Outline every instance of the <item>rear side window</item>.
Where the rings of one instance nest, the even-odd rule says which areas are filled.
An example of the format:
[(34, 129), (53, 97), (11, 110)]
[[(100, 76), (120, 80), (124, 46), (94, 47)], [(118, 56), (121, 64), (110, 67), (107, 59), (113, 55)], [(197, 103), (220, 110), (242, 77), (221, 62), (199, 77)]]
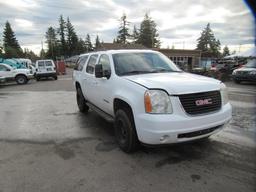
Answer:
[(88, 55), (84, 56), (80, 58), (79, 59), (77, 63), (77, 67), (76, 70), (81, 71), (82, 71), (85, 64), (88, 58)]
[(92, 74), (94, 74), (94, 70), (98, 56), (96, 53), (95, 55), (91, 55), (86, 68), (86, 72)]
[(45, 66), (53, 66), (53, 65), (52, 61), (45, 61)]

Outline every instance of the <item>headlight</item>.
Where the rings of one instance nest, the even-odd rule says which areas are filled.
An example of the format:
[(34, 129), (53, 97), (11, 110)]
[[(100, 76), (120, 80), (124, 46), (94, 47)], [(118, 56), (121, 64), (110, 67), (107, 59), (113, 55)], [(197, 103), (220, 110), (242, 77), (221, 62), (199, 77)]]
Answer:
[(165, 91), (159, 90), (147, 90), (144, 95), (145, 110), (147, 113), (158, 114), (168, 114), (172, 113), (172, 107), (170, 99), (168, 95)]
[(251, 75), (256, 75), (256, 71), (252, 71), (248, 73)]
[(224, 83), (221, 83), (221, 87), (220, 92), (221, 90), (221, 95), (222, 105), (224, 105), (228, 103), (228, 94), (227, 89)]
[(232, 75), (235, 75), (237, 72), (235, 69), (232, 73)]

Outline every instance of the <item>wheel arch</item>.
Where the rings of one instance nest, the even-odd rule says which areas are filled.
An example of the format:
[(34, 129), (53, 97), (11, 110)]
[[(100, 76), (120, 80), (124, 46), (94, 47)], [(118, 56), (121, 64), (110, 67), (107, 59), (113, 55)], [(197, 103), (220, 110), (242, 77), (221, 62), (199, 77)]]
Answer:
[(133, 110), (131, 106), (128, 102), (123, 99), (119, 98), (115, 98), (113, 102), (113, 105), (114, 115), (118, 109), (125, 109), (129, 110), (132, 114), (133, 116)]
[(79, 87), (81, 90), (81, 86), (80, 83), (76, 81), (75, 83), (76, 91)]
[(28, 78), (26, 77), (28, 76), (22, 73), (19, 73), (15, 75), (15, 79), (19, 76), (24, 76), (27, 80)]

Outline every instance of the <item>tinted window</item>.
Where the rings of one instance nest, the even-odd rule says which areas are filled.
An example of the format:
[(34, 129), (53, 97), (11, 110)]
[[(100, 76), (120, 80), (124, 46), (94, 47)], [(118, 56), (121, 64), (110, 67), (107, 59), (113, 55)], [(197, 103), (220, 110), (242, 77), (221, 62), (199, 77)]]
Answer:
[(99, 55), (91, 55), (86, 68), (86, 72), (92, 74), (94, 73), (94, 70), (95, 66), (98, 56)]
[(77, 69), (76, 70), (82, 71), (85, 64), (88, 58), (88, 54), (87, 56), (80, 57), (77, 63)]
[(110, 75), (111, 71), (110, 63), (109, 58), (107, 55), (102, 55), (99, 60), (99, 64), (101, 64), (103, 69), (103, 74), (105, 77), (106, 74)]
[(38, 61), (38, 67), (44, 67), (44, 61)]

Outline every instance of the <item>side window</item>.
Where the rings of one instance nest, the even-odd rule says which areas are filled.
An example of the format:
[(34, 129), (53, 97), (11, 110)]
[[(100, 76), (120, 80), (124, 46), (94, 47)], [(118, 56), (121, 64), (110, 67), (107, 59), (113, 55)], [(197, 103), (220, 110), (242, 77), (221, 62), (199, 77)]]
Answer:
[(78, 62), (77, 70), (80, 71), (82, 71), (85, 64), (88, 58), (88, 56), (84, 56), (80, 58)]
[(0, 66), (0, 71), (7, 71), (7, 68), (5, 66), (1, 65)]
[(52, 61), (45, 61), (45, 66), (53, 66), (53, 65)]
[(86, 72), (92, 74), (94, 74), (94, 70), (95, 66), (98, 56), (99, 55), (94, 54), (96, 55), (91, 55), (86, 68)]
[(44, 61), (38, 61), (38, 67), (44, 67)]
[(103, 71), (103, 75), (106, 76), (106, 75), (110, 77), (111, 73), (111, 70), (109, 56), (107, 55), (101, 55), (100, 59), (99, 60), (99, 64), (103, 65), (102, 66)]

